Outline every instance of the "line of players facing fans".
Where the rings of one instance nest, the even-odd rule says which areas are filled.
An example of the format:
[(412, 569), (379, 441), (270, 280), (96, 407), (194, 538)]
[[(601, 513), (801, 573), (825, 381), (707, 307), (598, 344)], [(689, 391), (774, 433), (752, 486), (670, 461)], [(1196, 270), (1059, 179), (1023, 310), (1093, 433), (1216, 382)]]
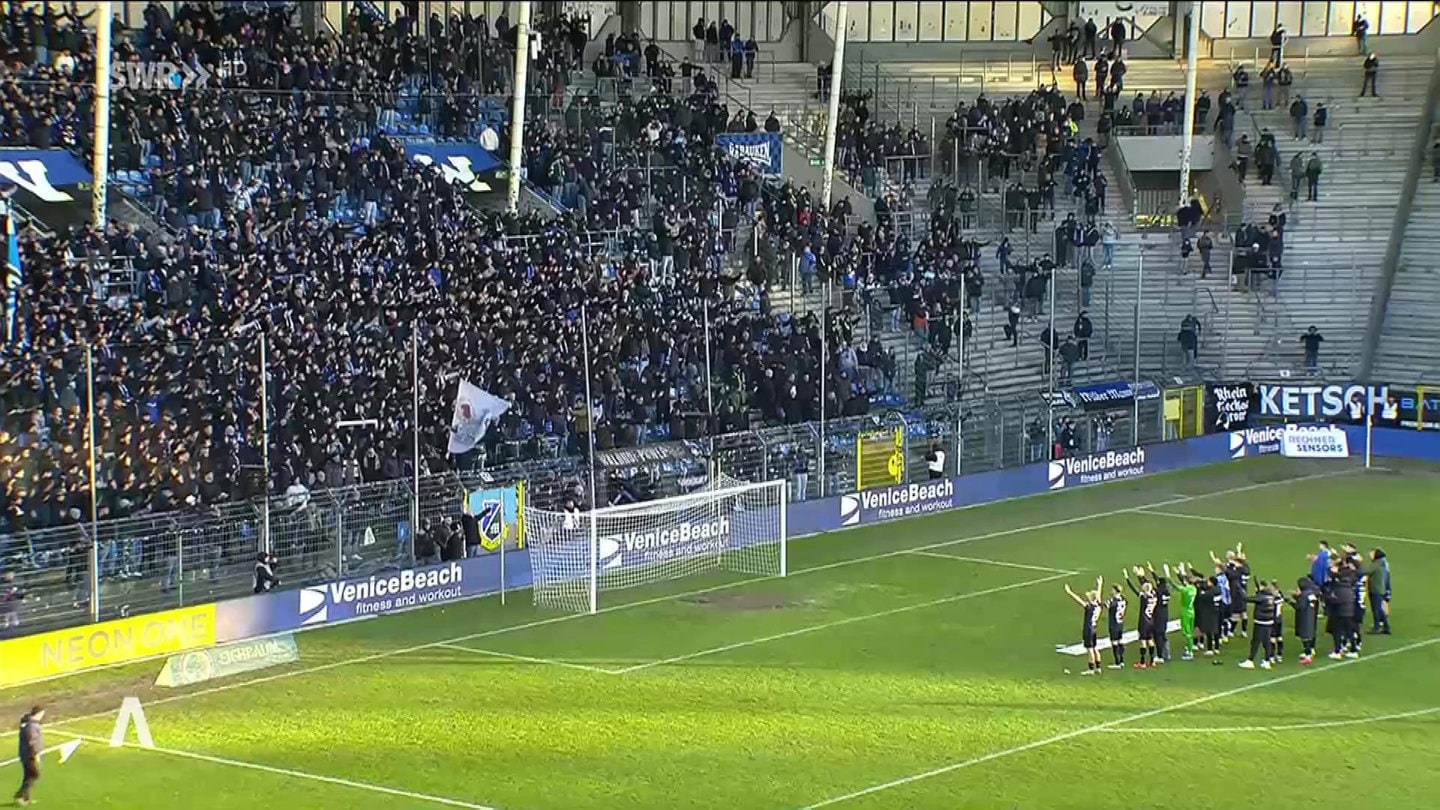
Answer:
[[(1141, 659), (1133, 665), (1138, 669), (1159, 666), (1171, 658), (1167, 635), (1172, 597), (1178, 595), (1183, 645), (1182, 660), (1193, 660), (1196, 649), (1213, 658), (1236, 633), (1250, 638), (1250, 653), (1238, 666), (1252, 670), (1262, 650), (1259, 667), (1265, 670), (1283, 659), (1285, 606), (1293, 612), (1294, 632), (1303, 647), (1299, 663), (1307, 666), (1313, 661), (1319, 618), (1323, 611), (1333, 644), (1331, 659), (1359, 658), (1367, 600), (1372, 608), (1372, 633), (1389, 634), (1390, 571), (1384, 550), (1372, 549), (1366, 561), (1352, 544), (1345, 544), (1340, 554), (1333, 553), (1327, 541), (1321, 541), (1318, 550), (1309, 556), (1310, 574), (1300, 577), (1287, 595), (1277, 581), (1260, 581), (1254, 595), (1249, 594), (1251, 572), (1241, 543), (1222, 560), (1211, 552), (1214, 573), (1208, 575), (1182, 562), (1174, 572), (1167, 563), (1159, 573), (1149, 564), (1121, 572), (1126, 585), (1139, 601), (1138, 638)], [(1125, 667), (1124, 631), (1129, 602), (1119, 583), (1113, 585), (1109, 599), (1103, 601), (1104, 577), (1098, 577), (1095, 589), (1080, 597), (1066, 584), (1065, 591), (1083, 608), (1082, 639), (1089, 659), (1085, 676), (1102, 672), (1099, 626), (1102, 612), (1107, 620), (1113, 670)]]

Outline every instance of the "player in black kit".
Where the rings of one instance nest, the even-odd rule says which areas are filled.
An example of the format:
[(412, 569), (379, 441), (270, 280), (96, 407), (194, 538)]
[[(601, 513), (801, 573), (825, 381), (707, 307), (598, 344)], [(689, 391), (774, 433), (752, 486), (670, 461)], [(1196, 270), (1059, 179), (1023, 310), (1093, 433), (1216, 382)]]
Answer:
[(1237, 543), (1235, 551), (1226, 551), (1226, 559), (1222, 561), (1212, 553), (1212, 561), (1218, 566), (1223, 566), (1223, 574), (1228, 580), (1230, 599), (1230, 617), (1222, 617), (1222, 621), (1228, 620), (1229, 624), (1224, 630), (1226, 637), (1233, 636), (1237, 628), (1242, 636), (1248, 635), (1248, 622), (1246, 617), (1248, 584), (1250, 577), (1250, 569), (1243, 551), (1243, 543)]
[(1103, 589), (1103, 578), (1097, 577), (1095, 590), (1087, 592), (1083, 598), (1075, 593), (1067, 583), (1064, 587), (1067, 593), (1083, 610), (1082, 643), (1087, 652), (1088, 664), (1085, 675), (1099, 674), (1102, 670), (1097, 634), (1098, 625), (1104, 606), (1101, 600)]
[(1124, 624), (1128, 605), (1121, 586), (1117, 584), (1112, 587), (1112, 594), (1107, 605), (1107, 613), (1109, 636), (1113, 660), (1110, 669), (1122, 669), (1125, 663)]
[(1253, 606), (1253, 620), (1255, 632), (1251, 639), (1249, 657), (1239, 663), (1240, 668), (1253, 669), (1256, 665), (1254, 660), (1263, 646), (1265, 656), (1258, 666), (1263, 669), (1271, 669), (1274, 651), (1271, 633), (1277, 614), (1278, 593), (1266, 583), (1262, 582), (1255, 596), (1247, 598), (1247, 602)]
[(1144, 577), (1144, 569), (1136, 565), (1132, 570), (1140, 580), (1139, 588), (1131, 581), (1129, 571), (1122, 571), (1126, 584), (1139, 600), (1139, 637), (1140, 659), (1133, 667), (1137, 669), (1145, 669), (1156, 664), (1156, 614), (1159, 600), (1153, 584)]
[(1171, 596), (1170, 582), (1171, 572), (1168, 564), (1162, 564), (1163, 576), (1158, 575), (1152, 565), (1147, 563), (1146, 568), (1155, 590), (1157, 602), (1155, 613), (1155, 649), (1152, 655), (1152, 666), (1169, 661), (1168, 635), (1169, 607)]
[(1196, 627), (1202, 641), (1201, 646), (1204, 651), (1204, 655), (1212, 657), (1219, 653), (1222, 628), (1222, 613), (1225, 607), (1222, 590), (1216, 576), (1202, 577), (1197, 574), (1196, 579), (1197, 594), (1195, 602), (1196, 606)]

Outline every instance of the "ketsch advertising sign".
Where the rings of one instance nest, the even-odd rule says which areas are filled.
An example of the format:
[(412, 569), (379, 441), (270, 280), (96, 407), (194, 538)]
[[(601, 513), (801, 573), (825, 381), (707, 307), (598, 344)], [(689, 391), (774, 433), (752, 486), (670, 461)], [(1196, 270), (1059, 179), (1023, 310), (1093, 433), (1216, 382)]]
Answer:
[(1343, 384), (1274, 384), (1262, 383), (1257, 386), (1260, 419), (1330, 420), (1346, 418), (1350, 401), (1358, 395), (1377, 413), (1383, 408), (1389, 393), (1389, 386), (1383, 385)]

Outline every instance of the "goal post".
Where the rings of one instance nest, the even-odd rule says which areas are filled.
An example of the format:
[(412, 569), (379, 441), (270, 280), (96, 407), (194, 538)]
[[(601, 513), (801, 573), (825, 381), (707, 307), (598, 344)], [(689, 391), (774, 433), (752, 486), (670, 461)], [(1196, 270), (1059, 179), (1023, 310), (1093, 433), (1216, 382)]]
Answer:
[(556, 512), (525, 506), (524, 517), (535, 605), (570, 612), (598, 612), (603, 594), (620, 589), (647, 586), (715, 571), (762, 576), (785, 576), (787, 572), (786, 481), (747, 483), (721, 476), (699, 491), (666, 499), (608, 507), (588, 512)]

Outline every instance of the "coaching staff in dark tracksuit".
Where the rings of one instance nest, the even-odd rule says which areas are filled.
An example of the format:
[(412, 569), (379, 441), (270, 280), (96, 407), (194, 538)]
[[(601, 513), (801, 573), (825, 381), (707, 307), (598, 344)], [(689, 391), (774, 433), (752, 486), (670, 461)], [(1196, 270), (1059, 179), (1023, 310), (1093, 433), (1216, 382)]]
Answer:
[(27, 714), (23, 716), (20, 723), (18, 752), (23, 771), (22, 783), (14, 797), (15, 805), (26, 806), (31, 803), (31, 794), (34, 784), (40, 779), (39, 758), (43, 748), (43, 738), (41, 726), (44, 716), (44, 708), (36, 706)]

